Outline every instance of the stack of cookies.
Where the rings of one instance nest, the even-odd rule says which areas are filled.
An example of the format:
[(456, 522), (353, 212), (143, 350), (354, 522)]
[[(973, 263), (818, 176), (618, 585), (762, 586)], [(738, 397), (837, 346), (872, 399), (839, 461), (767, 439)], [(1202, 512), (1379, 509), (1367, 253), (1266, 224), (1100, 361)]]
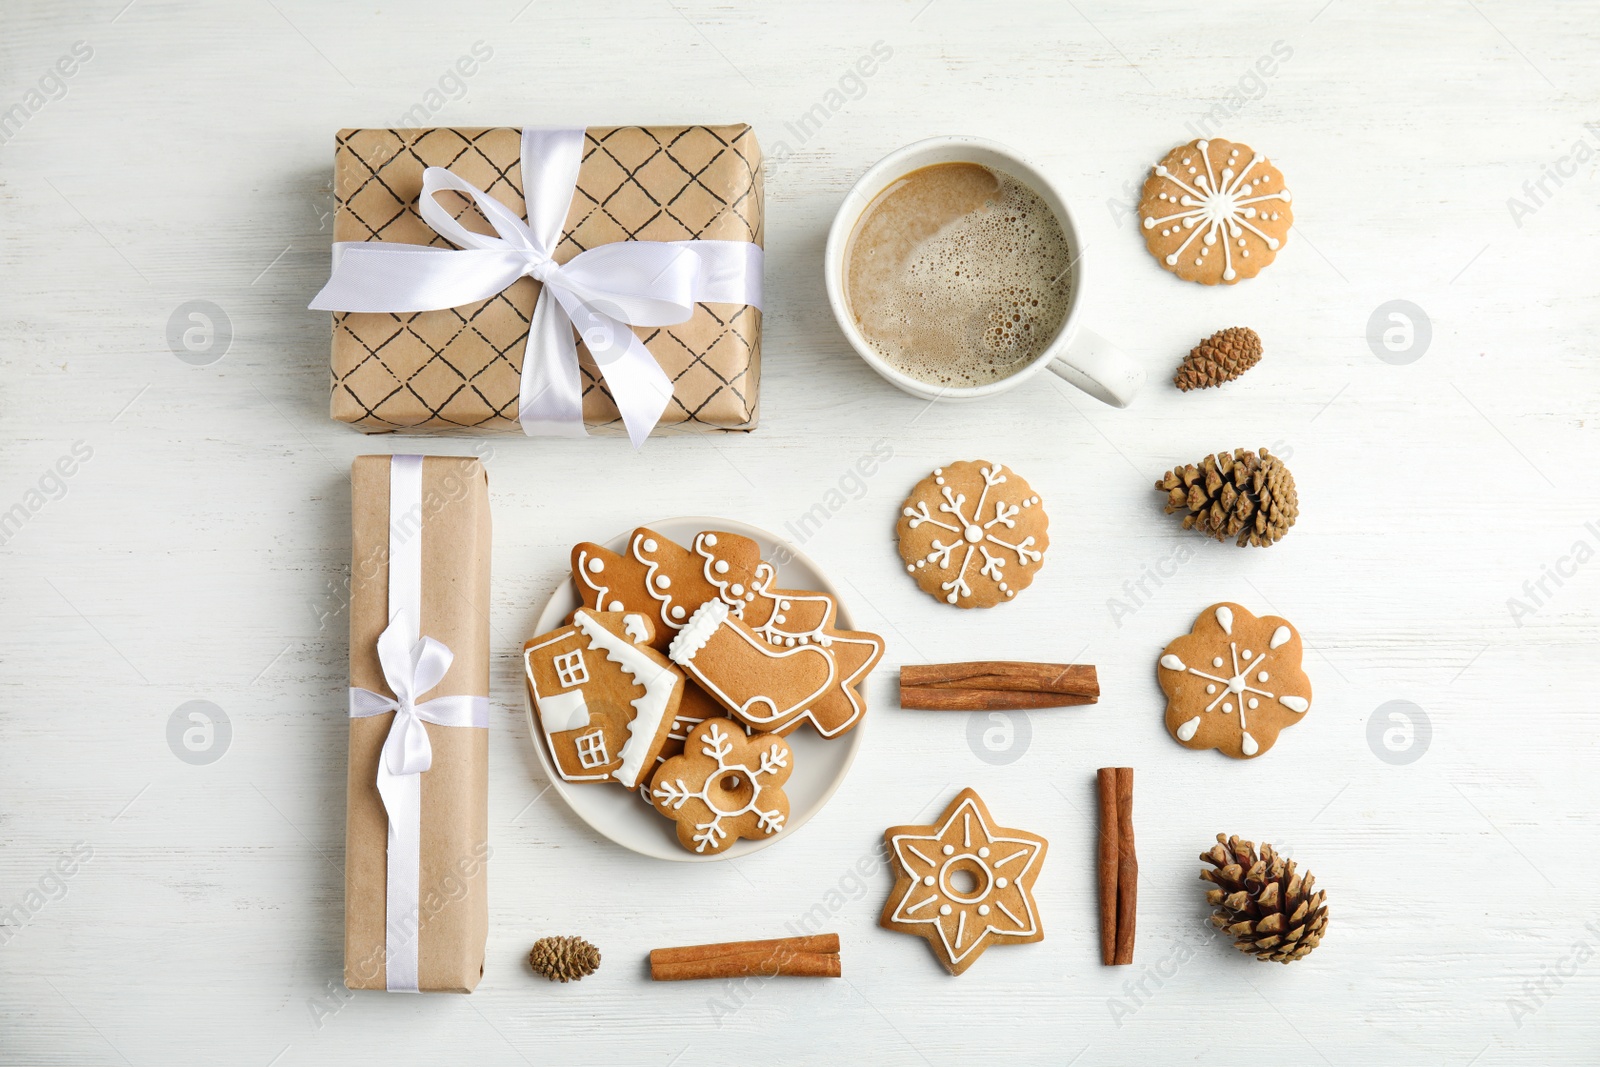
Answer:
[(837, 738), (858, 725), (866, 709), (858, 687), (882, 656), (885, 644), (876, 634), (836, 629), (837, 603), (827, 592), (778, 588), (776, 570), (751, 538), (719, 531), (700, 532), (688, 548), (642, 526), (631, 533), (621, 555), (587, 541), (574, 547), (570, 564), (581, 604), (562, 627), (526, 643), (524, 668), (542, 732), (559, 775), (571, 782), (614, 782), (636, 790), (661, 814), (676, 821), (678, 839), (685, 848), (704, 855), (721, 852), (736, 840), (778, 834), (787, 820), (789, 808), (782, 786), (792, 772), (794, 753), (783, 738), (808, 723), (825, 738)]

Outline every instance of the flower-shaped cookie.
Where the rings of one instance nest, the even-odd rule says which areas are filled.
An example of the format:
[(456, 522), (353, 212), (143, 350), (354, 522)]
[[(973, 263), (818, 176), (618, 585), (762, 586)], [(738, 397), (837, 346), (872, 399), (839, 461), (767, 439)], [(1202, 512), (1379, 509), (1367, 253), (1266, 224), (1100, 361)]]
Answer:
[(881, 927), (925, 937), (941, 962), (952, 974), (962, 974), (991, 944), (1036, 942), (1044, 938), (1032, 890), (1048, 847), (1044, 838), (1023, 831), (998, 827), (980, 797), (970, 788), (961, 791), (936, 824), (897, 826), (884, 831), (896, 881), (879, 920)]
[(747, 737), (742, 727), (729, 719), (704, 720), (690, 732), (683, 753), (662, 763), (651, 781), (650, 800), (661, 814), (677, 821), (677, 836), (683, 847), (698, 853), (719, 853), (740, 838), (755, 838), (778, 834), (787, 821), (790, 803), (782, 788), (792, 770), (792, 752), (786, 741), (767, 733)]
[(897, 529), (901, 559), (922, 590), (957, 607), (990, 607), (1009, 599), (1031, 583), (1048, 546), (1048, 518), (1028, 483), (1004, 465), (982, 461), (957, 462), (936, 470), (916, 486), (903, 504)]
[(1285, 187), (1283, 175), (1264, 156), (1245, 145), (1214, 138), (1177, 146), (1153, 170), (1143, 189), (1138, 214), (1149, 251), (1168, 270), (1183, 279), (1209, 285), (1230, 284), (1254, 276), (1275, 258), (1292, 225), (1291, 194)]
[(1234, 759), (1254, 758), (1272, 748), (1281, 730), (1299, 721), (1309, 709), (1312, 695), (1310, 680), (1301, 667), (1303, 648), (1299, 631), (1279, 616), (1256, 617), (1238, 604), (1220, 603), (1203, 610), (1189, 634), (1168, 644), (1158, 663), (1158, 680), (1168, 700), (1165, 716), (1166, 729), (1182, 744), (1193, 749), (1215, 748)]

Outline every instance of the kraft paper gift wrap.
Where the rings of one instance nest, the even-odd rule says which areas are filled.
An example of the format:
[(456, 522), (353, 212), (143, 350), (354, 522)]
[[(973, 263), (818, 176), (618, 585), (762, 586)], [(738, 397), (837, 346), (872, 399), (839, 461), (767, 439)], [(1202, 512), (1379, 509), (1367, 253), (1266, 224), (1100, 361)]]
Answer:
[[(491, 299), (444, 310), (409, 313), (336, 312), (333, 317), (331, 415), (366, 432), (517, 433), (523, 355), (540, 283), (525, 276)], [(761, 244), (763, 237), (762, 155), (750, 126), (742, 125), (590, 127), (585, 131), (581, 169), (554, 260), (561, 265), (587, 249), (619, 241), (722, 240)], [(379, 241), (453, 247), (424, 222), (416, 207), (425, 167), (445, 167), (523, 216), (520, 128), (346, 129), (336, 136), (334, 241)], [(668, 430), (750, 430), (758, 423), (761, 311), (744, 304), (698, 303), (689, 320), (672, 326), (632, 327), (671, 381), (673, 394), (656, 432)], [(591, 433), (623, 434), (619, 413), (588, 350), (579, 343), (583, 420)], [(447, 192), (439, 200), (468, 230), (493, 233), (469, 198)]]
[[(403, 566), (420, 541), (420, 634), (446, 645), (453, 657), (439, 684), (415, 697), (488, 697), (490, 524), (486, 474), (477, 459), (439, 456), (420, 458), (420, 505), (398, 522), (390, 522), (391, 456), (359, 456), (352, 465), (352, 565), (350, 611), (350, 686), (391, 697), (376, 642), (390, 624), (389, 583), (391, 558)], [(415, 942), (417, 990), (470, 993), (482, 975), (487, 928), (487, 728), (423, 724), (431, 750), (431, 767), (420, 774), (420, 853)], [(386, 955), (386, 921), (405, 923), (405, 917), (387, 915), (388, 816), (375, 781), (385, 741), (396, 714), (392, 712), (350, 718), (347, 792), (345, 982), (352, 989), (384, 989), (390, 986)]]

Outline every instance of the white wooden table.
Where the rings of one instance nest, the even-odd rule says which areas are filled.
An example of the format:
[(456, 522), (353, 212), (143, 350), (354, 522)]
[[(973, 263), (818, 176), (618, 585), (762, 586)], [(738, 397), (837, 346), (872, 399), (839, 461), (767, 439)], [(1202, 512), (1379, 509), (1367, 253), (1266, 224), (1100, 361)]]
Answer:
[[(1330, 2), (1170, 4), (924, 2), (493, 4), (9, 0), (0, 11), (0, 110), (15, 105), (0, 153), (4, 209), (0, 512), (19, 504), (0, 548), (6, 602), (0, 668), (0, 1055), (7, 1063), (981, 1063), (1593, 1064), (1600, 1050), (1595, 654), (1600, 506), (1596, 504), (1596, 153), (1600, 153), (1599, 4)], [(650, 442), (494, 440), (489, 458), (495, 527), (491, 921), (486, 978), (472, 997), (341, 996), (348, 464), (360, 452), (417, 449), (417, 441), (363, 437), (326, 418), (327, 315), (304, 310), (329, 262), (332, 133), (341, 126), (391, 124), (420, 104), (437, 124), (749, 121), (782, 165), (770, 168), (763, 425), (752, 435)], [(782, 532), (820, 500), (840, 504), (803, 547), (850, 589), (858, 620), (889, 638), (863, 755), (830, 807), (789, 841), (736, 864), (665, 865), (598, 841), (545, 789), (523, 721), (515, 654), (574, 543), (668, 514), (723, 514)], [(990, 405), (928, 409), (872, 377), (832, 325), (819, 260), (830, 214), (858, 173), (893, 146), (946, 131), (981, 134), (1020, 147), (1056, 176), (1082, 218), (1094, 290), (1087, 322), (1143, 360), (1153, 381), (1135, 408), (1113, 412), (1049, 378)], [(853, 875), (888, 825), (927, 816), (965, 784), (978, 788), (999, 818), (1052, 840), (1038, 891), (1047, 940), (993, 950), (960, 980), (945, 976), (923, 943), (876, 927), (889, 874)], [(1317, 706), (1264, 760), (1244, 764), (1186, 751), (1165, 737), (1152, 661), (1204, 605), (1222, 598), (1291, 617), (1307, 635)], [(1147, 165), (1204, 125), (1271, 153), (1296, 195), (1297, 226), (1277, 264), (1226, 291), (1176, 282), (1145, 254), (1129, 209)], [(920, 594), (898, 569), (890, 531), (902, 493), (935, 464), (983, 456), (1030, 478), (1052, 515), (1052, 554), (1033, 589), (995, 612), (957, 613)], [(1319, 876), (1334, 915), (1323, 947), (1291, 969), (1258, 965), (1208, 936), (1196, 856), (1219, 830), (1279, 843)], [(1161, 513), (1153, 479), (1209, 450), (1265, 444), (1291, 459), (1305, 510), (1290, 538), (1267, 552), (1201, 542)], [(1106, 694), (1097, 707), (1030, 714), (1024, 727), (896, 708), (896, 665), (977, 656), (1095, 662)], [(654, 946), (781, 934), (810, 912), (844, 937), (845, 981), (651, 986), (643, 957)], [(1099, 965), (1092, 872), (1094, 768), (1134, 765), (1142, 886), (1137, 965)], [(1179, 395), (1164, 379), (1197, 338), (1235, 323), (1260, 331), (1267, 358), (1227, 390)], [(570, 931), (600, 943), (606, 964), (582, 984), (553, 987), (525, 970), (532, 939)], [(168, 720), (190, 700), (220, 708), (231, 728), (222, 759), (194, 766), (168, 746)], [(166, 338), (194, 300), (221, 308), (232, 336), (184, 362)], [(1368, 344), (1369, 322), (1395, 299), (1431, 334), (1398, 354)], [(878, 441), (894, 456), (864, 487), (828, 495)], [(840, 81), (879, 40), (893, 52), (870, 79)], [(478, 41), (493, 51), (457, 89), (449, 72)]]

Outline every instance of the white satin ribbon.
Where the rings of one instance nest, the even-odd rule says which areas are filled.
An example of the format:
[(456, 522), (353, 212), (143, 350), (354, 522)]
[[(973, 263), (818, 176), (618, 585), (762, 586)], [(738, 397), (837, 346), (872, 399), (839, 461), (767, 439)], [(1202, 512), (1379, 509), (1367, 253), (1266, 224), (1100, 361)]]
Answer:
[(421, 486), (422, 456), (396, 455), (391, 458), (390, 492), (389, 599), (390, 623), (376, 642), (380, 666), (392, 696), (357, 687), (349, 690), (349, 715), (355, 719), (391, 712), (395, 713), (379, 759), (376, 782), (388, 820), (386, 908), (386, 987), (391, 991), (418, 992), (418, 941), (420, 921), (421, 774), (431, 768), (432, 748), (424, 722), (444, 726), (488, 728), (489, 704), (487, 696), (443, 696), (419, 703), (416, 699), (440, 683), (454, 660), (452, 651), (439, 641), (418, 635), (421, 612)]
[[(573, 333), (575, 327), (597, 363), (636, 449), (643, 443), (671, 401), (673, 384), (630, 326), (667, 326), (688, 320), (699, 302), (738, 303), (761, 307), (763, 249), (751, 242), (700, 240), (669, 242), (623, 241), (588, 249), (560, 266), (553, 259), (576, 188), (584, 143), (583, 128), (524, 128), (520, 155), (527, 222), (499, 201), (442, 167), (426, 168), (418, 208), (425, 222), (459, 249), (384, 242), (335, 242), (331, 278), (309, 306), (316, 310), (393, 313), (439, 310), (488, 299), (525, 275), (542, 283), (524, 352), (518, 417), (527, 435), (586, 437), (582, 414), (582, 381)], [(498, 237), (467, 230), (438, 203), (436, 193), (447, 190), (470, 195)]]

